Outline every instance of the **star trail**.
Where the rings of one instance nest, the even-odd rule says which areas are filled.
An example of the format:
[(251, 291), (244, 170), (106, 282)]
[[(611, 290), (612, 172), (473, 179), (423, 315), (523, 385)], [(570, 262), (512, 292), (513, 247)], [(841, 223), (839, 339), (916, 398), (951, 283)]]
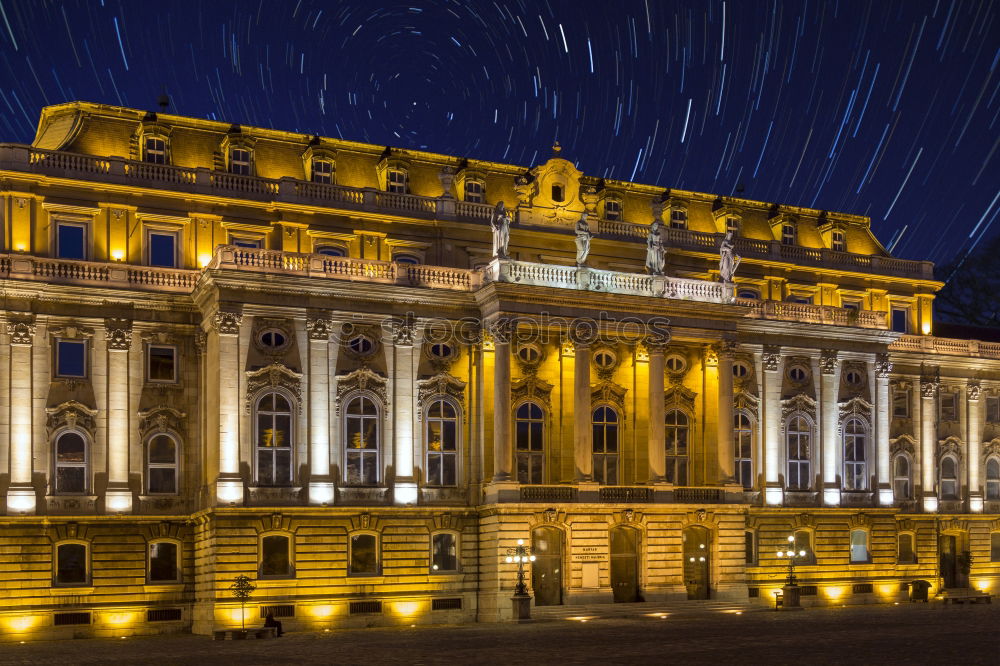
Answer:
[(617, 2), (506, 0), (414, 0), (410, 4), (320, 0), (177, 2), (0, 0), (0, 141), (31, 142), (41, 106), (77, 99), (153, 110), (161, 93), (169, 94), (173, 113), (530, 166), (547, 158), (553, 141), (589, 175), (867, 215), (878, 238), (897, 256), (945, 262), (966, 253), (1000, 230), (1000, 180), (997, 176), (1000, 104), (1000, 9), (990, 0), (871, 1), (835, 0), (621, 0)]

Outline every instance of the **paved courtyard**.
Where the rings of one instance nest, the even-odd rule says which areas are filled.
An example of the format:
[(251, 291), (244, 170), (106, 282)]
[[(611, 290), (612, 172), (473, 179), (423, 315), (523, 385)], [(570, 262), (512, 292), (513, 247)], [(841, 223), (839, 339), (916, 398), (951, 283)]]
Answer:
[(662, 618), (644, 616), (549, 620), (527, 624), (440, 626), (289, 634), (277, 641), (215, 642), (206, 637), (185, 635), (115, 640), (77, 640), (23, 644), (0, 643), (0, 664), (195, 664), (209, 660), (214, 664), (466, 664), (586, 664), (667, 663), (696, 664), (995, 664), (1000, 663), (1000, 604), (948, 607), (935, 604), (814, 609), (797, 612), (706, 610), (700, 613), (675, 613)]

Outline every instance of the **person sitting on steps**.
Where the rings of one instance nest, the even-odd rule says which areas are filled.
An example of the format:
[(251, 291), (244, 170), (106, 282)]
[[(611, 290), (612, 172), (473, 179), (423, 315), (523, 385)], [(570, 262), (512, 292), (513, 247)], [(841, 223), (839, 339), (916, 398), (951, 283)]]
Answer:
[(274, 627), (276, 637), (281, 637), (283, 633), (282, 622), (275, 619), (273, 612), (269, 610), (266, 615), (265, 620), (264, 627)]

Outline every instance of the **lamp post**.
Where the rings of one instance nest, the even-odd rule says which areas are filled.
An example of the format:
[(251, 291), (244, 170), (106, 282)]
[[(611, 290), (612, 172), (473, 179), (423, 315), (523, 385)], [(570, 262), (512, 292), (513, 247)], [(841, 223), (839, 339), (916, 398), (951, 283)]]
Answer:
[(795, 551), (794, 536), (791, 535), (787, 537), (788, 545), (788, 550), (783, 550), (779, 549), (776, 556), (780, 559), (786, 558), (788, 562), (788, 575), (786, 583), (782, 588), (783, 598), (782, 608), (801, 608), (800, 601), (800, 590), (796, 582), (794, 571), (796, 560), (803, 560), (806, 556), (806, 550)]
[(524, 545), (524, 539), (518, 539), (516, 547), (507, 548), (505, 561), (509, 564), (514, 562), (518, 563), (517, 581), (512, 598), (513, 616), (518, 622), (530, 620), (530, 603), (531, 597), (528, 593), (526, 588), (524, 566), (526, 562), (533, 562), (536, 558), (531, 552), (530, 547)]

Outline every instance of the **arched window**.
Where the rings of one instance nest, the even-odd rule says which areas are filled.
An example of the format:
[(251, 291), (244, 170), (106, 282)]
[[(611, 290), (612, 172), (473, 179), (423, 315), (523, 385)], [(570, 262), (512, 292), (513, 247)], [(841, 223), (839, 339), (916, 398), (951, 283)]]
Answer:
[(861, 419), (855, 418), (850, 418), (843, 425), (844, 489), (850, 491), (866, 490), (867, 486), (867, 466), (866, 461), (867, 439), (867, 427)]
[(346, 482), (350, 485), (375, 485), (379, 478), (380, 429), (380, 408), (374, 399), (365, 394), (360, 394), (349, 400), (345, 412), (345, 458)]
[(485, 188), (483, 180), (473, 179), (467, 179), (465, 182), (465, 201), (476, 203), (485, 203)]
[(622, 203), (620, 199), (608, 197), (604, 202), (604, 219), (611, 221), (622, 220)]
[(405, 194), (408, 190), (408, 181), (407, 170), (400, 168), (390, 168), (387, 173), (387, 191), (393, 193)]
[(291, 546), (291, 540), (288, 536), (272, 534), (263, 536), (260, 543), (260, 577), (287, 577), (293, 575), (290, 550)]
[(940, 477), (939, 481), (940, 495), (940, 499), (945, 500), (954, 500), (958, 499), (958, 477), (956, 460), (951, 456), (946, 456), (941, 459), (940, 466)]
[(986, 464), (986, 500), (1000, 500), (1000, 459), (994, 457), (989, 459)]
[(455, 486), (457, 481), (458, 432), (458, 411), (451, 402), (443, 398), (434, 398), (427, 411), (426, 428), (427, 468), (427, 484), (435, 486)]
[(592, 412), (593, 444), (593, 470), (594, 480), (603, 485), (616, 485), (618, 481), (619, 420), (617, 412), (611, 406), (599, 406)]
[(544, 474), (544, 414), (540, 406), (533, 402), (525, 402), (518, 407), (515, 413), (515, 439), (517, 478), (518, 482), (528, 484), (543, 484)]
[(179, 550), (177, 542), (171, 541), (155, 541), (148, 544), (148, 582), (153, 583), (173, 583), (180, 581)]
[(84, 494), (87, 490), (89, 455), (87, 438), (82, 433), (75, 431), (65, 431), (58, 436), (55, 442), (55, 494)]
[(754, 483), (752, 462), (753, 440), (754, 431), (752, 421), (746, 413), (739, 411), (734, 414), (734, 457), (736, 482), (742, 485), (744, 489), (748, 490), (752, 489)]
[(311, 160), (311, 178), (312, 182), (327, 184), (333, 184), (334, 165), (331, 160), (319, 159), (315, 158)]
[(352, 535), (350, 540), (349, 573), (353, 575), (375, 575), (379, 574), (378, 540), (375, 534), (362, 533)]
[(809, 421), (801, 415), (794, 415), (787, 420), (786, 431), (787, 478), (786, 483), (787, 488), (791, 490), (808, 490), (811, 484), (809, 454), (810, 450), (811, 428)]
[(441, 532), (432, 535), (431, 571), (436, 573), (443, 572), (452, 572), (458, 570), (458, 563), (457, 548), (458, 540), (456, 534), (449, 532)]
[(910, 499), (912, 497), (911, 470), (910, 459), (904, 454), (900, 454), (895, 457), (893, 465), (893, 484), (894, 496), (897, 501)]
[(689, 422), (689, 418), (684, 412), (675, 409), (665, 412), (665, 436), (666, 478), (667, 482), (681, 486), (687, 486)]
[(563, 185), (559, 184), (553, 184), (551, 187), (551, 197), (553, 202), (559, 203), (563, 202), (565, 197), (564, 189)]
[(908, 532), (898, 533), (897, 540), (897, 560), (899, 564), (915, 564), (917, 561), (914, 546), (914, 535)]
[(850, 559), (851, 563), (867, 563), (870, 559), (868, 549), (868, 534), (866, 530), (860, 529), (851, 530), (850, 537)]
[(55, 547), (54, 580), (55, 585), (83, 585), (88, 584), (90, 577), (89, 549), (87, 543), (77, 542), (58, 543)]
[(253, 153), (248, 147), (230, 147), (229, 156), (228, 169), (230, 173), (242, 175), (252, 175), (252, 163)]
[(178, 447), (176, 440), (170, 435), (165, 433), (156, 433), (149, 438), (147, 446), (147, 488), (149, 494), (177, 494)]
[(281, 392), (270, 391), (263, 394), (256, 402), (256, 445), (257, 483), (262, 486), (274, 486), (289, 485), (292, 480), (292, 448), (293, 444), (292, 411), (290, 402)]
[(167, 141), (164, 136), (149, 134), (144, 134), (142, 140), (142, 158), (144, 162), (154, 164), (165, 164), (168, 162)]

